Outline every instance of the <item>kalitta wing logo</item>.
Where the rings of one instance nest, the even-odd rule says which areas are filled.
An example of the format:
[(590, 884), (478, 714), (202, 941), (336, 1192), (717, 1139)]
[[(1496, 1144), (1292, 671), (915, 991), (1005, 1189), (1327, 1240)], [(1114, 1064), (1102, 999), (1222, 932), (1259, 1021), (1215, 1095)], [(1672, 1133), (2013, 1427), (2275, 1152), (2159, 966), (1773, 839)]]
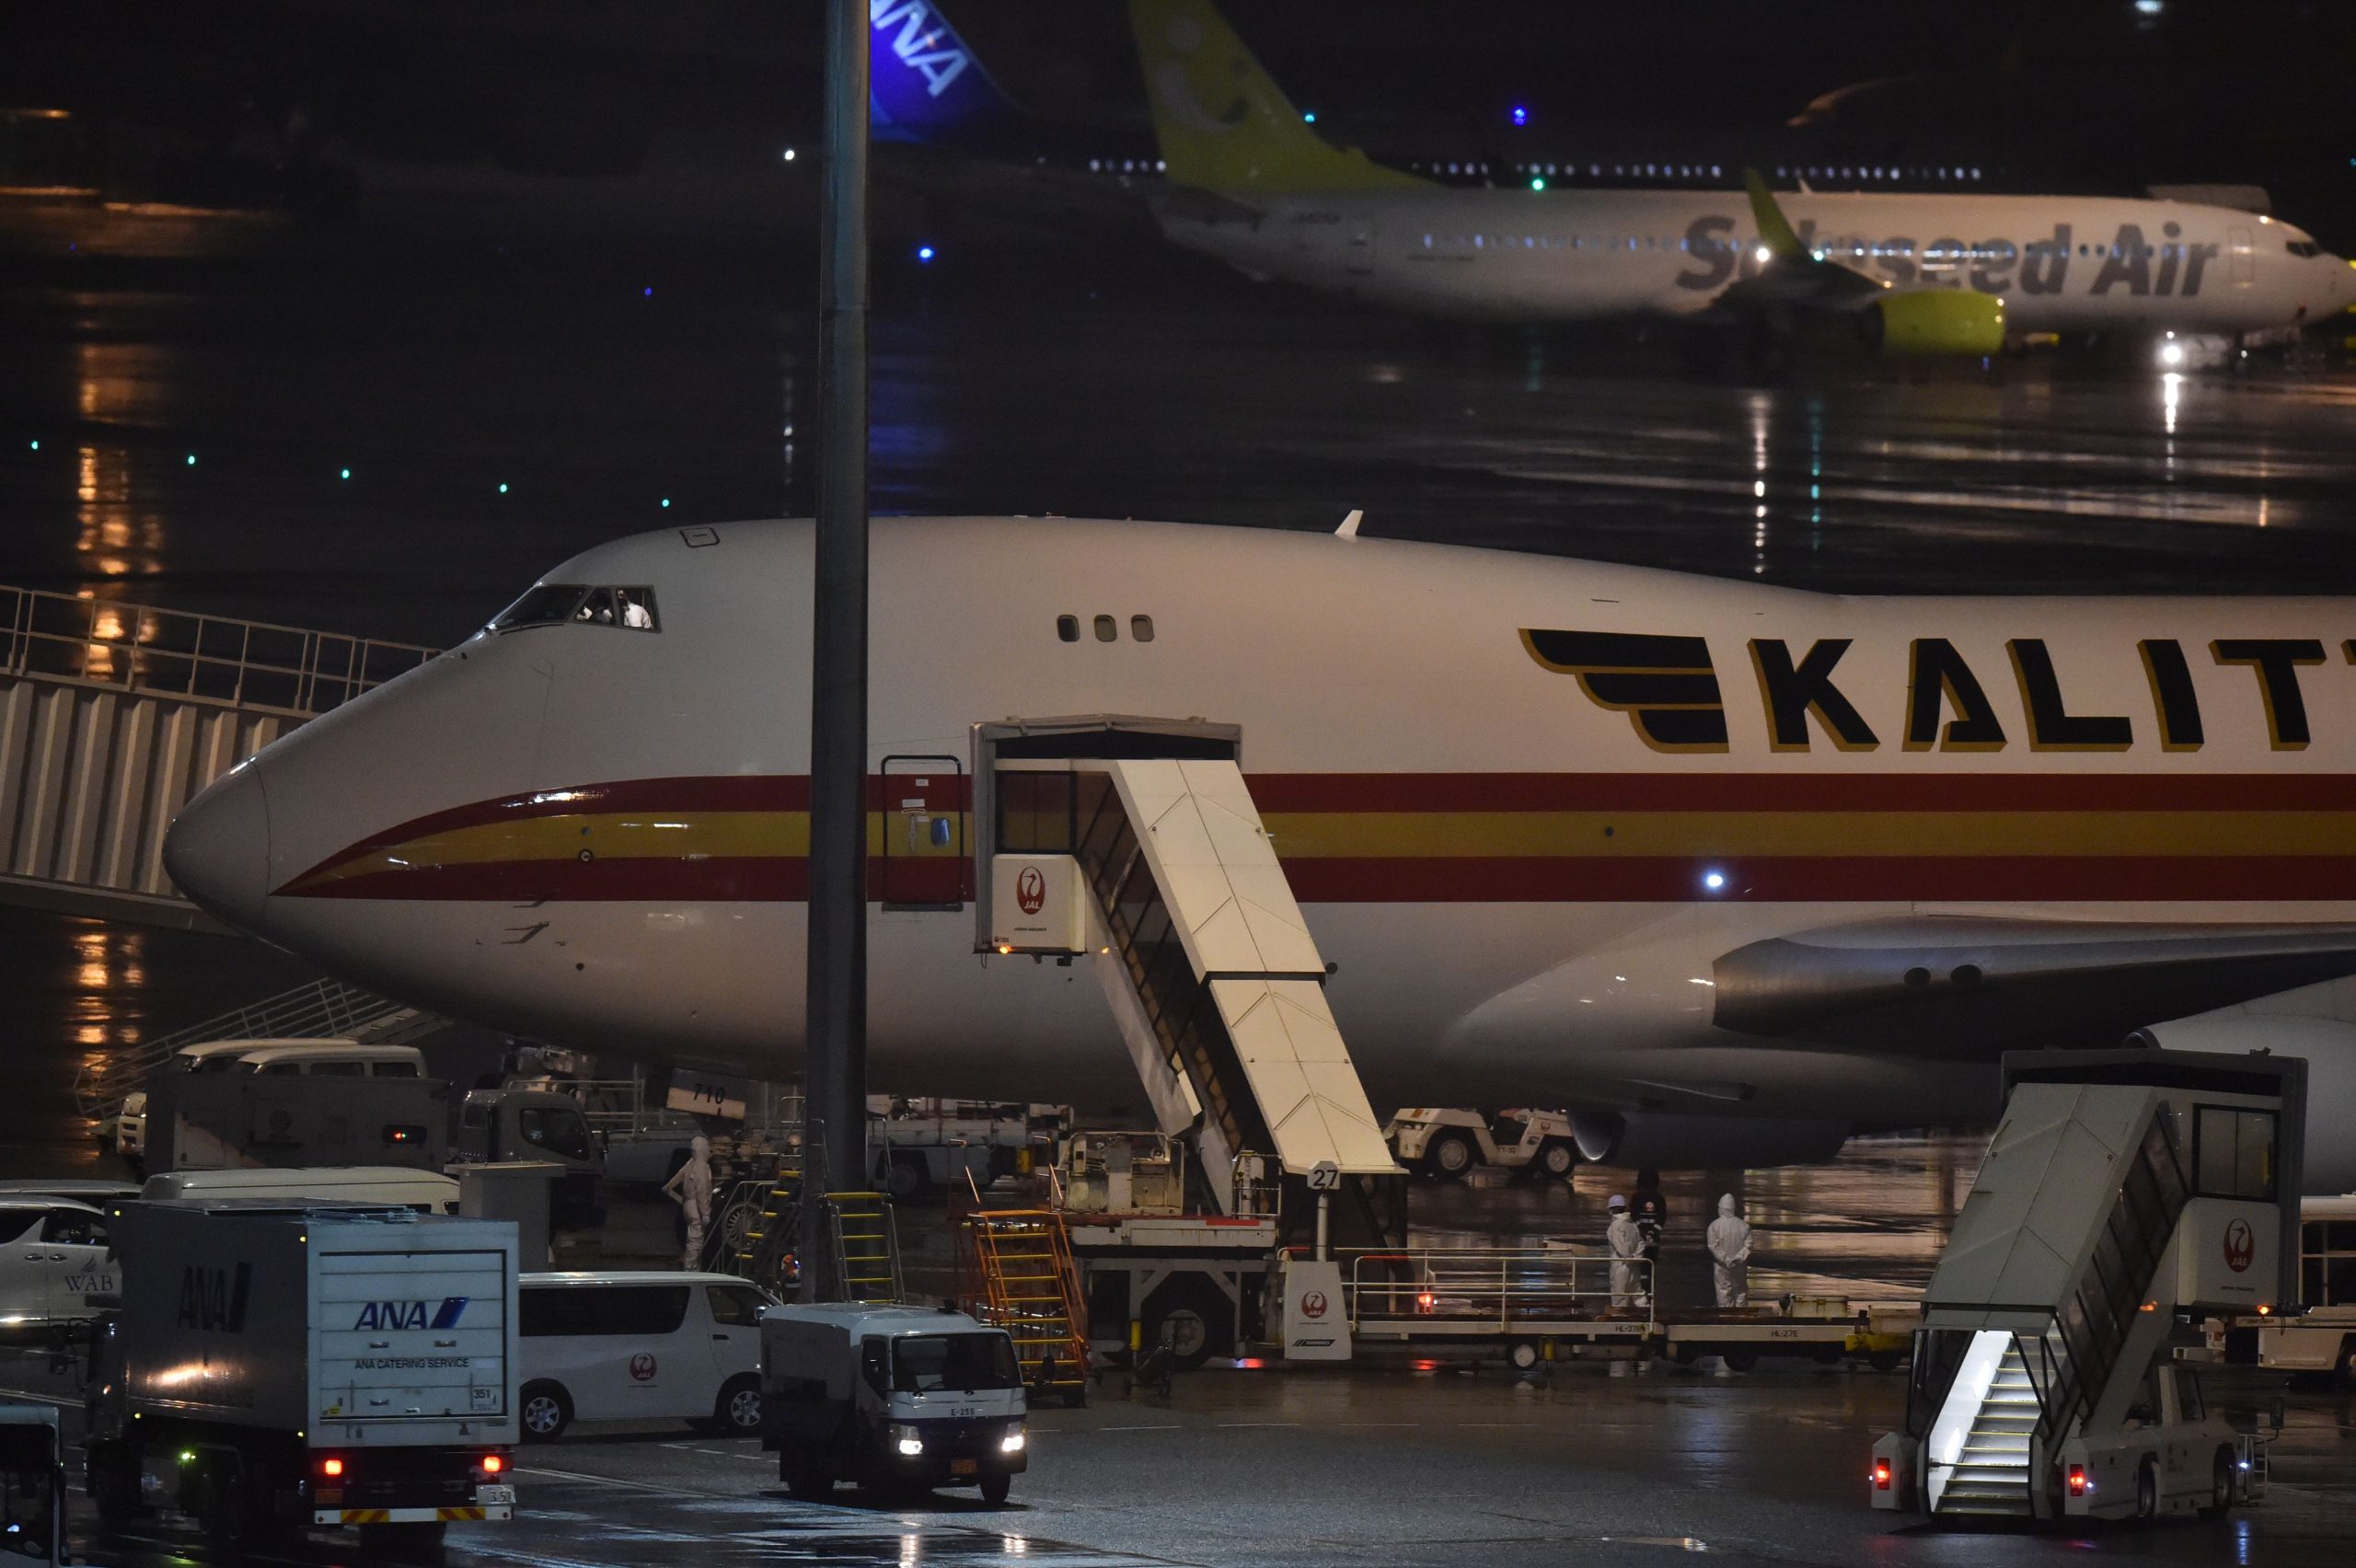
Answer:
[(1600, 706), (1626, 712), (1645, 744), (1667, 752), (1727, 751), (1728, 734), (1719, 686), (1705, 640), (1700, 637), (1524, 628), (1520, 636), (1530, 656), (1547, 669), (1575, 676), (1586, 696)]
[(2255, 1253), (2255, 1239), (2253, 1228), (2246, 1219), (2236, 1218), (2228, 1223), (2223, 1240), (2223, 1258), (2230, 1271), (2237, 1274), (2246, 1272), (2251, 1266)]
[(231, 1268), (189, 1267), (183, 1270), (177, 1316), (178, 1327), (228, 1333), (242, 1333), (247, 1323), (253, 1266), (242, 1262)]

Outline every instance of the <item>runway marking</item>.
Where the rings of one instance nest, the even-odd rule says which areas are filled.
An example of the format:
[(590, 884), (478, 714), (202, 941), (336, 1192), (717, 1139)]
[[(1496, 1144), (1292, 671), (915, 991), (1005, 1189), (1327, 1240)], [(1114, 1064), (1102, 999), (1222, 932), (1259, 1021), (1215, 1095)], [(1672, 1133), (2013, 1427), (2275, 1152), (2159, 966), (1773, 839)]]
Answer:
[(1183, 1430), (1183, 1424), (1144, 1425), (1109, 1425), (1088, 1429), (1088, 1433), (1143, 1432)]

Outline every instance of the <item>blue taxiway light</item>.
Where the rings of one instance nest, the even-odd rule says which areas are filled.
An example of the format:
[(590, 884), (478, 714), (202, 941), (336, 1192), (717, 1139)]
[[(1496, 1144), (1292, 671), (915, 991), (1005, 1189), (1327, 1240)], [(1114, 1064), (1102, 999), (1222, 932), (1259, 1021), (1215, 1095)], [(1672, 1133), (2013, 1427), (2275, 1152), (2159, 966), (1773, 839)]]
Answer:
[(929, 245), (919, 246), (916, 253), (917, 258), (920, 263), (929, 263), (935, 258), (936, 252), (934, 248)]
[(672, 504), (671, 498), (665, 497), (661, 499), (660, 504), (663, 509), (669, 509)]
[(1302, 118), (1305, 123), (1315, 124), (1317, 116), (1313, 110), (1304, 111)]
[(1517, 105), (1511, 110), (1510, 116), (1513, 125), (1521, 126), (1528, 124), (1529, 112), (1526, 107)]

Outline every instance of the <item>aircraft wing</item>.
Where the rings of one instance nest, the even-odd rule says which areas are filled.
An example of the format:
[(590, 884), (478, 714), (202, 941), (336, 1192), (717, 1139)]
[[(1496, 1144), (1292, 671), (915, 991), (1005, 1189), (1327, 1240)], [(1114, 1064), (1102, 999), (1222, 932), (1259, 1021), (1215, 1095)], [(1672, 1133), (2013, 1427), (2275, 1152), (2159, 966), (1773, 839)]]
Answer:
[(1769, 306), (1838, 311), (1854, 310), (1888, 292), (1885, 283), (1842, 262), (1807, 249), (1756, 169), (1744, 169), (1745, 186), (1766, 259), (1755, 274), (1740, 278), (1719, 293), (1717, 306), (1742, 311)]
[(1854, 319), (1869, 343), (1887, 354), (1986, 356), (2002, 350), (2006, 331), (2005, 302), (1993, 294), (1927, 281), (1901, 288), (1805, 245), (1755, 169), (1745, 169), (1744, 180), (1765, 259), (1756, 271), (1729, 283), (1709, 305), (1707, 315), (1746, 325), (1762, 322), (1780, 328), (1806, 316)]
[(1715, 962), (1715, 1024), (1736, 1032), (1839, 1047), (1866, 1046), (1934, 1058), (1978, 1057), (2027, 1045), (2114, 1044), (2136, 1029), (2356, 973), (2356, 926), (2164, 924), (1913, 916), (1831, 927), (1754, 942), (1727, 952)]

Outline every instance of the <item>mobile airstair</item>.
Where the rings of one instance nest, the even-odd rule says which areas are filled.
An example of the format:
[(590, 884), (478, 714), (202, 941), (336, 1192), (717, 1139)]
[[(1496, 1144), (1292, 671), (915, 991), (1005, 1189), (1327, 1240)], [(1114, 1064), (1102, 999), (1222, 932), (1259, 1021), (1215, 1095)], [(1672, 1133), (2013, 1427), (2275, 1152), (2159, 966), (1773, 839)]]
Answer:
[(211, 923), (171, 885), (161, 862), (164, 835), (179, 808), (208, 783), (284, 732), (433, 657), (434, 650), (257, 622), (170, 611), (119, 600), (0, 586), (0, 902), (150, 925), (202, 928)]
[(2135, 1050), (2022, 1053), (2006, 1057), (2006, 1110), (1927, 1290), (1915, 1345), (1906, 1427), (1875, 1447), (1873, 1503), (1942, 1517), (2050, 1518), (2065, 1514), (2164, 1513), (2223, 1507), (2249, 1494), (2249, 1440), (2201, 1415), (2196, 1392), (2180, 1389), (2169, 1352), (2199, 1312), (2254, 1309), (2291, 1298), (2306, 1064), (2271, 1055), (2231, 1056)]
[[(1309, 930), (1239, 767), (1227, 757), (1073, 758), (1068, 852), (1045, 855), (1000, 853), (991, 861), (993, 946), (1003, 952), (1093, 953), (1119, 1028), (1167, 1131), (1193, 1130), (1203, 1172), (1230, 1173), (1247, 1150), (1271, 1150), (1284, 1176), (1341, 1187), (1339, 1178), (1392, 1176), (1398, 1172), (1322, 991), (1328, 967)], [(1234, 1183), (1222, 1178), (1207, 1183), (1221, 1211), (1232, 1210)]]
[(1005, 1330), (1011, 1337), (1026, 1384), (1041, 1396), (1053, 1392), (1074, 1405), (1083, 1402), (1088, 1367), (1087, 1321), (1077, 1268), (1062, 1214), (1043, 1210), (977, 1210), (967, 1216), (960, 1231), (966, 1296), (976, 1303), (979, 1320)]

